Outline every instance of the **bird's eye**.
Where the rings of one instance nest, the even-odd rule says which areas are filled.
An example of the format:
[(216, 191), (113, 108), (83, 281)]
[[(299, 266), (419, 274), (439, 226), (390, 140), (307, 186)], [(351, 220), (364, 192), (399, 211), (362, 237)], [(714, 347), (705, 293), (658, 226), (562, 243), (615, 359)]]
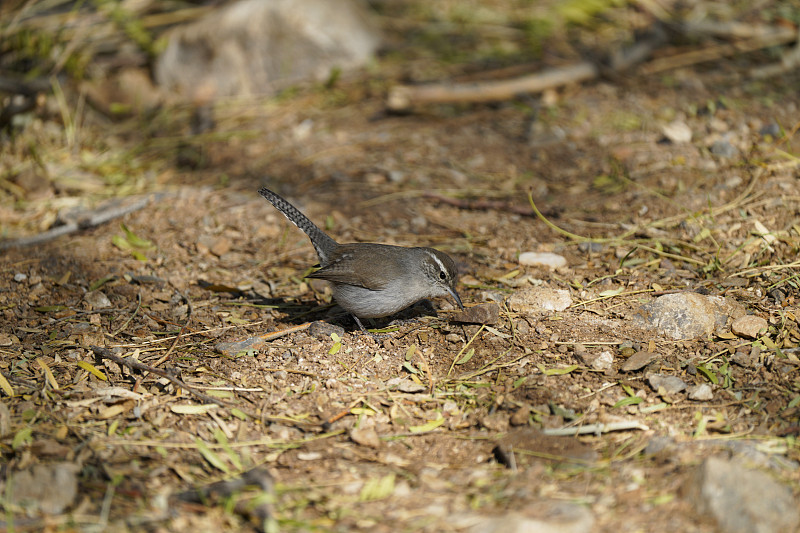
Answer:
[(447, 278), (447, 276), (445, 272), (444, 271), (440, 271), (440, 275), (439, 276), (441, 280), (446, 280)]

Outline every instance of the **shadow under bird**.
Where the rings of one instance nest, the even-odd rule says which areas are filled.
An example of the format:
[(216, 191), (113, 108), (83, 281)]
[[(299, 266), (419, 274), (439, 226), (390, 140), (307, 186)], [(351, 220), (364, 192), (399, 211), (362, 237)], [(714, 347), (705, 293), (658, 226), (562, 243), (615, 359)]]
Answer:
[(333, 297), (342, 308), (351, 313), (360, 329), (366, 331), (359, 319), (385, 317), (398, 312), (421, 300), (439, 296), (451, 296), (462, 310), (463, 306), (456, 289), (457, 271), (454, 261), (445, 253), (435, 249), (424, 247), (407, 247), (370, 243), (355, 243), (339, 244), (281, 196), (266, 188), (261, 188), (258, 193), (270, 202), (308, 236), (317, 253), (321, 267), (307, 277), (331, 281)]

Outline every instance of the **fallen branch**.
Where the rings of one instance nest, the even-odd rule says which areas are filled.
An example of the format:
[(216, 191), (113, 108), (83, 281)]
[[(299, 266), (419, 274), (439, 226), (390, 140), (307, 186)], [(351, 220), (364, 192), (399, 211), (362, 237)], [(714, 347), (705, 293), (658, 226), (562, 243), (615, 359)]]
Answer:
[(118, 202), (112, 202), (112, 205), (107, 204), (95, 210), (84, 213), (78, 219), (36, 235), (17, 239), (0, 242), (0, 251), (15, 248), (21, 248), (39, 245), (65, 235), (71, 234), (82, 230), (99, 226), (111, 220), (142, 209), (151, 203), (159, 200), (164, 197), (166, 193), (159, 193), (135, 199), (126, 205), (118, 205)]
[[(407, 111), (417, 104), (468, 102), (474, 103), (507, 100), (514, 98), (521, 94), (542, 92), (548, 89), (598, 78), (604, 75), (612, 76), (643, 62), (666, 41), (664, 33), (657, 26), (649, 36), (609, 57), (606, 68), (592, 61), (584, 61), (568, 66), (545, 70), (538, 73), (507, 80), (464, 83), (429, 84), (416, 86), (402, 85), (394, 87), (390, 90), (387, 102), (387, 109), (398, 112)], [(798, 31), (789, 28), (737, 23), (720, 24), (709, 22), (670, 24), (677, 33), (688, 35), (701, 35), (739, 39), (734, 42), (652, 60), (638, 71), (643, 74), (651, 74), (729, 56), (798, 41)], [(800, 62), (800, 52), (786, 56), (778, 67), (785, 69)], [(755, 70), (752, 75), (763, 76), (775, 70), (775, 65), (771, 70)]]
[(425, 103), (484, 102), (511, 99), (520, 94), (541, 92), (547, 89), (597, 78), (604, 73), (619, 73), (644, 60), (665, 40), (664, 33), (657, 28), (646, 38), (626, 48), (610, 57), (608, 68), (603, 68), (593, 61), (585, 61), (569, 66), (545, 70), (539, 73), (508, 80), (459, 84), (434, 84), (415, 86), (396, 86), (390, 91), (387, 103), (389, 109), (395, 111), (406, 111), (416, 104)]

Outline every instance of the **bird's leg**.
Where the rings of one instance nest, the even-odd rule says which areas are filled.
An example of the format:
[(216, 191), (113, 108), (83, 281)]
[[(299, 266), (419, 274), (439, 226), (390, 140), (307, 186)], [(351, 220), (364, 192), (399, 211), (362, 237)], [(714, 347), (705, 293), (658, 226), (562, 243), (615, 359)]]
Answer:
[(363, 333), (367, 334), (372, 335), (363, 325), (357, 316), (353, 314), (352, 316), (358, 326)]
[(390, 334), (379, 334), (373, 333), (367, 330), (356, 315), (351, 315), (360, 329), (363, 333), (368, 335), (372, 337), (376, 341), (379, 339), (389, 337), (392, 335)]

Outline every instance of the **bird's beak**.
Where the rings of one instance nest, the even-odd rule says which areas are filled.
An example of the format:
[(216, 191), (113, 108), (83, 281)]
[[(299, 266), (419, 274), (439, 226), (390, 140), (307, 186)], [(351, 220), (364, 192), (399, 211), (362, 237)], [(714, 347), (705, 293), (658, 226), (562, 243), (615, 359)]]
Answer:
[(464, 307), (460, 298), (457, 292), (452, 288), (448, 286), (447, 289), (448, 293), (452, 296), (458, 305), (461, 310), (464, 310)]

